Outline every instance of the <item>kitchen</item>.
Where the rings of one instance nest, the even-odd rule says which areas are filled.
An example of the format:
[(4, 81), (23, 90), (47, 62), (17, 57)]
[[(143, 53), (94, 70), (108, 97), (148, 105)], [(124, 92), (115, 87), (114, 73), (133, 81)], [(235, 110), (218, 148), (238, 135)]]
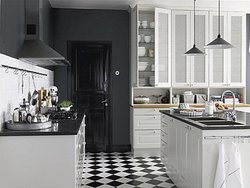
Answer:
[[(129, 106), (130, 102), (128, 97), (129, 89), (129, 30), (129, 13), (126, 11), (85, 10), (72, 10), (56, 9), (54, 19), (55, 19), (53, 37), (52, 33), (45, 35), (43, 40), (48, 44), (52, 43), (54, 48), (65, 57), (67, 57), (67, 40), (73, 40), (94, 41), (98, 40), (109, 41), (113, 41), (113, 50), (114, 55), (111, 70), (113, 80), (112, 87), (112, 111), (113, 116), (111, 120), (113, 127), (112, 139), (114, 150), (119, 151), (125, 151), (130, 147), (129, 124)], [(6, 6), (2, 11), (1, 22), (2, 26), (1, 28), (3, 36), (1, 35), (2, 44), (1, 50), (3, 54), (7, 54), (13, 57), (17, 57), (17, 54), (22, 44), (24, 37), (24, 32), (22, 32), (24, 25), (24, 17), (20, 16), (24, 14), (23, 5), (23, 1), (2, 1), (2, 7)], [(65, 83), (67, 83), (67, 67), (54, 67), (54, 71), (26, 64), (9, 57), (3, 56), (0, 64), (6, 64), (25, 69), (29, 69), (44, 73), (51, 76), (36, 79), (37, 88), (47, 88), (52, 85), (56, 85), (58, 89), (59, 100), (62, 101), (68, 99), (68, 92)], [(2, 127), (8, 112), (11, 112), (19, 103), (23, 96), (20, 97), (21, 91), (21, 77), (5, 73), (5, 69), (1, 68), (1, 88), (4, 88), (4, 92), (1, 92), (2, 105), (1, 118)], [(24, 87), (25, 93), (34, 89), (30, 76), (23, 78), (28, 80)], [(16, 95), (12, 96), (12, 85), (19, 89)], [(7, 84), (9, 80), (13, 80), (13, 84)], [(115, 71), (119, 71), (119, 75), (115, 75)], [(91, 32), (87, 32), (89, 28), (91, 28)], [(73, 32), (72, 28), (77, 28)], [(75, 17), (80, 18), (76, 20)], [(119, 107), (124, 106), (123, 109)], [(216, 7), (216, 1), (214, 6)], [(193, 5), (187, 5), (190, 7)]]

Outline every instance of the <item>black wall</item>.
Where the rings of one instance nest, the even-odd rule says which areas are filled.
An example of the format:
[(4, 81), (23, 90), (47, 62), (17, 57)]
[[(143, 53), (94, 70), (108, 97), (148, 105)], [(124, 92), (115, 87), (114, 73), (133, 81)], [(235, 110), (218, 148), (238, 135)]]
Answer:
[(246, 103), (249, 104), (250, 104), (250, 76), (249, 72), (250, 68), (250, 14), (247, 14), (246, 19), (246, 36), (247, 34), (246, 39)]
[[(65, 9), (53, 9), (54, 27), (54, 48), (65, 57), (67, 57), (67, 41), (112, 41), (112, 63), (111, 67), (112, 91), (111, 96), (112, 98), (111, 109), (113, 116), (112, 122), (113, 124), (113, 142), (114, 148), (129, 146), (129, 70), (129, 14), (127, 11), (105, 10), (87, 10)], [(60, 101), (68, 99), (67, 92), (67, 67), (54, 67), (55, 75), (55, 84), (59, 89), (59, 93)], [(118, 77), (113, 73), (117, 70), (121, 71)]]

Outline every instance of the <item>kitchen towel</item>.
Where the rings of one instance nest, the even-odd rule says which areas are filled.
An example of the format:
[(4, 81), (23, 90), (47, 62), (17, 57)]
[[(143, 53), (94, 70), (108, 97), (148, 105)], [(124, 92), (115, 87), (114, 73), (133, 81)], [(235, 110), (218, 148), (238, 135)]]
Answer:
[(230, 161), (228, 173), (227, 182), (227, 188), (244, 188), (242, 175), (241, 162), (241, 158), (240, 153), (235, 143), (233, 141), (232, 144), (230, 157)]
[[(228, 172), (228, 169), (229, 163), (225, 152), (224, 143), (221, 141), (219, 145), (219, 155), (218, 159), (216, 172), (214, 184), (214, 188), (229, 188), (227, 187), (226, 186), (226, 180)], [(234, 188), (236, 188), (235, 186)]]

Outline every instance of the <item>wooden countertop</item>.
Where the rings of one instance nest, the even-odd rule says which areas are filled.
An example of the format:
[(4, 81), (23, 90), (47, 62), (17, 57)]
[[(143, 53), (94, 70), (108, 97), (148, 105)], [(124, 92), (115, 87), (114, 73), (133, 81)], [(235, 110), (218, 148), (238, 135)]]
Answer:
[[(178, 107), (178, 105), (172, 104), (134, 104), (129, 106), (132, 106), (130, 107), (137, 108), (163, 108)], [(204, 108), (206, 106), (203, 104), (189, 104), (190, 107)], [(236, 104), (236, 107), (250, 107), (250, 104)], [(233, 104), (227, 104), (228, 107), (233, 107)]]

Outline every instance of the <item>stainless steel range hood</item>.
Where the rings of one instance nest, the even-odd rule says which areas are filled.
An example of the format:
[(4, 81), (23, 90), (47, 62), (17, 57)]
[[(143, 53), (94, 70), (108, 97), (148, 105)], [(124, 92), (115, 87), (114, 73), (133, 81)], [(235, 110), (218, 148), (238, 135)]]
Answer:
[[(19, 59), (28, 63), (39, 66), (43, 67), (52, 66), (66, 66), (71, 64), (64, 57), (53, 49), (43, 41), (44, 22), (43, 22), (47, 15), (42, 14), (47, 11), (44, 3), (47, 1), (43, 0), (25, 0), (25, 25), (26, 31), (25, 36), (25, 40), (21, 49), (18, 56)], [(49, 31), (44, 31), (47, 32)]]

